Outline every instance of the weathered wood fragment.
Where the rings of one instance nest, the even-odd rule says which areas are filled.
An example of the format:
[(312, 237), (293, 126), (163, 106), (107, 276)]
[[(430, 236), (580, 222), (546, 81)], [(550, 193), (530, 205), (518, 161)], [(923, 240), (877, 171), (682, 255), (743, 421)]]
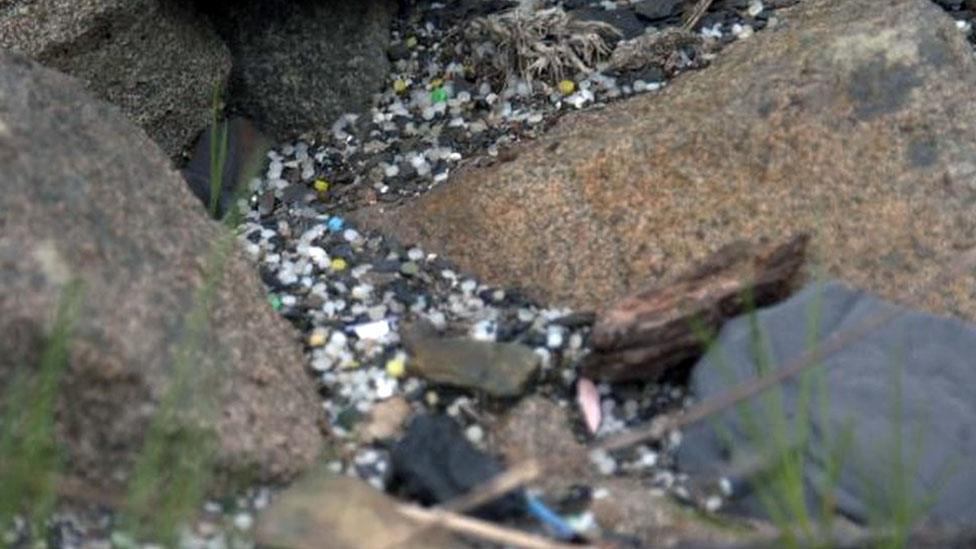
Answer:
[(714, 333), (724, 320), (753, 308), (770, 304), (786, 298), (797, 283), (809, 238), (802, 233), (784, 242), (754, 245), (744, 242), (737, 242), (722, 248), (698, 266), (672, 281), (649, 288), (627, 297), (599, 313), (590, 339), (593, 349), (583, 366), (584, 376), (606, 381), (657, 380), (669, 369), (689, 361), (703, 353), (702, 331)]

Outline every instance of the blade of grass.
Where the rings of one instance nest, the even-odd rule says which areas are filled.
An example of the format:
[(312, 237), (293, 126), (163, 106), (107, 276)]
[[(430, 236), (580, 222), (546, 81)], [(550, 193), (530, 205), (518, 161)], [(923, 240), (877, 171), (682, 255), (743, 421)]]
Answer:
[(228, 146), (228, 124), (223, 120), (221, 104), (221, 91), (220, 84), (215, 84), (213, 91), (213, 97), (210, 147), (210, 195), (209, 208), (212, 218), (219, 219), (220, 203), (223, 186), (223, 175)]
[(56, 498), (56, 482), (61, 463), (55, 435), (55, 410), (60, 382), (69, 364), (70, 339), (82, 305), (84, 289), (79, 281), (72, 281), (62, 288), (54, 325), (45, 343), (38, 368), (23, 367), (16, 374), (8, 389), (0, 436), (0, 531), (9, 528), (14, 517), (19, 514), (29, 519), (37, 535), (53, 509)]
[[(130, 483), (124, 522), (128, 530), (138, 537), (155, 539), (169, 545), (175, 542), (179, 527), (195, 514), (208, 490), (216, 448), (215, 434), (210, 426), (217, 413), (216, 395), (211, 389), (219, 384), (220, 356), (207, 361), (203, 354), (211, 332), (210, 317), (217, 290), (236, 239), (234, 230), (242, 217), (237, 202), (248, 189), (241, 183), (235, 190), (231, 206), (224, 218), (206, 264), (203, 283), (196, 293), (193, 306), (184, 319), (181, 337), (175, 347), (169, 386), (152, 421)], [(221, 120), (219, 88), (215, 88), (211, 160), (211, 213), (217, 218), (228, 144), (227, 123)], [(256, 174), (260, 160), (256, 158), (241, 173), (246, 176)]]

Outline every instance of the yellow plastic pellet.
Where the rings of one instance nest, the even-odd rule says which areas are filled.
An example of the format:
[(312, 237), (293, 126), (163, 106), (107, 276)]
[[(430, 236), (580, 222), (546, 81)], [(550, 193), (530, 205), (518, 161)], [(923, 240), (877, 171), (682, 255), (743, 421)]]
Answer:
[(401, 79), (396, 79), (393, 84), (393, 88), (395, 93), (400, 94), (404, 93), (407, 89), (407, 83)]
[(432, 80), (431, 80), (430, 84), (432, 89), (436, 89), (442, 87), (445, 81), (441, 78), (436, 78)]
[(330, 184), (326, 180), (319, 179), (314, 182), (313, 186), (316, 191), (322, 193), (328, 191)]
[(570, 80), (561, 80), (558, 85), (559, 91), (564, 95), (568, 95), (574, 92), (575, 88), (575, 83)]
[(425, 400), (428, 406), (432, 407), (437, 405), (439, 401), (439, 397), (437, 393), (433, 391), (428, 391), (425, 395)]
[(336, 258), (331, 261), (330, 266), (332, 270), (337, 271), (341, 271), (346, 269), (348, 265), (345, 259), (341, 258)]
[(387, 361), (385, 368), (388, 375), (394, 378), (401, 378), (405, 373), (405, 360), (401, 357), (395, 357)]
[(308, 343), (310, 347), (322, 347), (327, 342), (326, 333), (320, 330), (314, 330), (310, 335), (308, 339)]
[(405, 43), (406, 46), (411, 49), (416, 47), (418, 43), (417, 38), (414, 36), (410, 36), (406, 38)]

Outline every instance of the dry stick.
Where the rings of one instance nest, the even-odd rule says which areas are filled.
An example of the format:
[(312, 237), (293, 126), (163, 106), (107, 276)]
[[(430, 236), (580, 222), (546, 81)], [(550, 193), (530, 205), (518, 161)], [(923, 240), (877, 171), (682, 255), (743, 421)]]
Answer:
[[(900, 314), (900, 310), (895, 309), (869, 318), (848, 331), (836, 333), (818, 350), (805, 353), (773, 374), (759, 378), (734, 388), (714, 398), (691, 407), (684, 414), (667, 414), (652, 421), (648, 427), (619, 435), (592, 446), (592, 450), (613, 450), (623, 448), (650, 439), (661, 439), (672, 430), (693, 424), (762, 392), (814, 366), (821, 360), (862, 337), (868, 332), (888, 322)], [(507, 471), (493, 478), (491, 482), (476, 489), (468, 497), (482, 501), (493, 499), (505, 493), (492, 489), (498, 486), (509, 486), (513, 479), (520, 478), (528, 482), (537, 477), (529, 472), (540, 465), (527, 461), (515, 464)], [(958, 256), (955, 262), (919, 291), (919, 295), (928, 295), (976, 265), (976, 247)], [(461, 513), (468, 508), (451, 506)]]
[(422, 524), (411, 536), (425, 527), (441, 527), (452, 531), (509, 546), (521, 547), (527, 549), (585, 549), (592, 546), (566, 544), (555, 542), (543, 537), (504, 527), (492, 523), (440, 509), (425, 509), (410, 505), (401, 505), (398, 512)]
[(542, 471), (538, 462), (532, 459), (528, 459), (522, 462), (522, 467), (510, 475), (501, 475), (494, 477), (486, 483), (482, 485), (480, 490), (475, 490), (448, 502), (439, 508), (448, 511), (462, 512), (466, 510), (474, 509), (496, 497), (492, 494), (504, 494), (515, 489), (539, 476)]
[(682, 27), (686, 31), (691, 31), (702, 17), (707, 11), (711, 5), (713, 0), (699, 0), (690, 13)]

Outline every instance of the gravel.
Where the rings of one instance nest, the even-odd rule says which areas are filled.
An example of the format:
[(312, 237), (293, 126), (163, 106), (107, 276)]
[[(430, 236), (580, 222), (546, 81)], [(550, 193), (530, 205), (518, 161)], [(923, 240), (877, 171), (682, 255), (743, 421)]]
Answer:
[[(397, 202), (423, 193), (444, 181), (463, 163), (482, 165), (503, 160), (509, 147), (542, 134), (564, 112), (593, 108), (640, 93), (655, 93), (668, 85), (663, 70), (650, 66), (627, 72), (595, 72), (555, 84), (514, 79), (503, 85), (469, 71), (457, 30), (467, 22), (437, 2), (418, 8), (417, 17), (401, 20), (392, 32), (390, 55), (393, 65), (386, 90), (373, 96), (369, 112), (343, 115), (329, 129), (306, 139), (281, 145), (269, 152), (265, 172), (251, 182), (251, 197), (238, 203), (245, 215), (238, 229), (241, 245), (257, 263), (268, 291), (269, 303), (304, 333), (309, 371), (322, 396), (323, 419), (339, 452), (330, 467), (384, 489), (389, 479), (390, 455), (381, 444), (360, 442), (352, 432), (378, 402), (397, 396), (404, 398), (415, 412), (445, 412), (461, 424), (469, 441), (485, 444), (485, 420), (505, 411), (497, 402), (408, 376), (410, 359), (399, 334), (403, 323), (425, 320), (444, 335), (528, 346), (540, 357), (542, 374), (530, 389), (572, 410), (579, 363), (586, 354), (591, 312), (551, 308), (525, 299), (517, 290), (488, 286), (460, 272), (449, 260), (384, 236), (359, 230), (344, 219), (347, 211), (380, 201)], [(598, 438), (644, 423), (663, 411), (687, 405), (688, 397), (679, 385), (612, 386), (600, 384), (602, 419)], [(274, 491), (258, 487), (227, 505), (209, 502), (196, 529), (185, 533), (184, 547), (246, 547), (255, 512), (266, 506)], [(680, 441), (678, 437), (663, 444), (593, 455), (593, 463), (602, 474), (638, 474), (650, 484), (683, 495), (685, 477), (674, 472), (674, 454)], [(86, 517), (69, 512), (51, 522), (62, 547), (132, 546), (136, 545), (112, 529), (112, 516)], [(772, 9), (755, 0), (740, 13), (728, 10), (705, 16), (699, 35), (718, 44), (745, 38), (768, 23)], [(575, 2), (590, 10), (627, 9), (627, 2)], [(7, 532), (6, 542), (23, 539), (25, 532)], [(581, 439), (587, 436), (581, 419), (574, 428)], [(688, 54), (677, 70), (694, 66)], [(711, 499), (704, 506), (718, 508), (722, 501)]]

